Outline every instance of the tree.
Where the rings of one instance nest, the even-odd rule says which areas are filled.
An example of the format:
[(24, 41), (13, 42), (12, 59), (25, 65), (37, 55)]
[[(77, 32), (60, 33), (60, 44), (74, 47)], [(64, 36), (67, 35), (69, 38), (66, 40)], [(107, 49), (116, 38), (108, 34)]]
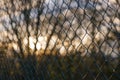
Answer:
[[(37, 43), (38, 39), (39, 34), (40, 36), (40, 32), (39, 30), (42, 23), (41, 24), (40, 17), (42, 14), (44, 1), (40, 0), (20, 0), (22, 1), (16, 0), (4, 0), (6, 1), (2, 1), (2, 8), (1, 6), (2, 16), (4, 17), (2, 21), (1, 19), (1, 23), (4, 29), (4, 33), (5, 31), (7, 35), (6, 38), (7, 39), (3, 42), (6, 42), (15, 43), (17, 46), (20, 53), (20, 54), (18, 55), (23, 57), (25, 52), (30, 54), (30, 53), (35, 53), (36, 51), (36, 46), (35, 47), (33, 51), (33, 52), (30, 51), (30, 41), (29, 39), (31, 36), (35, 38), (37, 40), (34, 43), (35, 46)], [(24, 41), (25, 37), (27, 40), (27, 45), (24, 45)]]

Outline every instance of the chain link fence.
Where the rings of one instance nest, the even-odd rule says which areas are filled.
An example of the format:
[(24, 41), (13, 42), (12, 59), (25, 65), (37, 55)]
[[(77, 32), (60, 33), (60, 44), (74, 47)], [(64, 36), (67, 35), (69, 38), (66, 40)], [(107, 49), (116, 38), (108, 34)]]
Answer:
[(0, 80), (120, 80), (120, 22), (120, 0), (5, 0), (0, 2), (0, 59)]

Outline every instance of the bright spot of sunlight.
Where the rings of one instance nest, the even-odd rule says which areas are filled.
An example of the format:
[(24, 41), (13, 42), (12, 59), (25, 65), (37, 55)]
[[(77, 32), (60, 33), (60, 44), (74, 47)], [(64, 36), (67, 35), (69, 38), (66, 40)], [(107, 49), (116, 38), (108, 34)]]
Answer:
[(17, 44), (13, 43), (12, 45), (15, 50), (18, 50), (18, 48)]
[[(48, 48), (50, 51), (53, 47), (54, 49), (54, 45), (56, 49), (60, 49), (59, 50), (60, 55), (64, 56), (67, 52), (68, 51), (69, 52), (73, 50), (79, 48), (77, 47), (81, 45), (79, 45), (81, 42), (81, 40), (75, 39), (72, 43), (72, 47), (69, 46), (69, 40), (64, 42), (64, 44), (63, 46), (61, 41), (60, 43), (61, 40), (57, 38), (59, 37), (57, 35), (53, 35), (50, 40), (49, 43)], [(38, 51), (41, 50), (45, 50), (45, 49), (47, 45), (48, 40), (47, 42), (48, 38), (48, 36), (39, 36), (38, 39), (38, 43), (37, 41), (36, 47)], [(33, 37), (29, 37), (29, 47), (33, 50), (35, 47), (36, 39)], [(90, 39), (89, 35), (85, 35), (83, 40), (82, 41), (83, 44), (88, 44), (86, 43), (90, 42), (90, 41), (89, 37)], [(25, 38), (23, 41), (25, 46), (26, 45), (28, 44), (28, 40)], [(66, 48), (67, 48), (70, 47), (67, 51)]]
[(37, 43), (36, 46), (37, 50), (40, 50), (41, 48), (42, 47), (40, 43)]
[(36, 42), (36, 39), (32, 37), (29, 37), (30, 46), (28, 46), (32, 49), (36, 48), (35, 47), (34, 43)]
[(28, 42), (26, 38), (24, 38), (23, 42), (26, 46)]
[(59, 51), (60, 55), (65, 56), (67, 52), (66, 48), (63, 46), (62, 46)]
[[(29, 37), (29, 47), (32, 49), (36, 48), (35, 47), (34, 43), (36, 42), (36, 39), (32, 37)], [(23, 41), (24, 45), (27, 45), (28, 43), (28, 41), (25, 37)]]

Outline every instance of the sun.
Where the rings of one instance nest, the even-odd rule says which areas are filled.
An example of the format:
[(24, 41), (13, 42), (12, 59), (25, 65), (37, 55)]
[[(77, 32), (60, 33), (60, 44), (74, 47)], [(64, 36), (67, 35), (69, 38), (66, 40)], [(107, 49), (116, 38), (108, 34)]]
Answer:
[[(36, 42), (35, 38), (31, 37), (29, 37), (29, 47), (33, 50), (35, 48), (35, 44), (34, 43)], [(27, 37), (26, 39), (25, 37), (23, 41), (24, 45), (27, 45), (28, 43)]]
[[(29, 37), (29, 45), (30, 49), (34, 50), (35, 48), (35, 46), (36, 46), (37, 50), (44, 49), (46, 48), (47, 42), (47, 37), (45, 36), (39, 36), (38, 39), (37, 43), (36, 42), (36, 39), (33, 37)], [(26, 46), (28, 44), (28, 40), (25, 38), (23, 41), (23, 42)], [(37, 44), (35, 45), (35, 43)]]
[(36, 39), (32, 37), (29, 37), (29, 41), (30, 43), (29, 47), (33, 50), (35, 47), (35, 45)]

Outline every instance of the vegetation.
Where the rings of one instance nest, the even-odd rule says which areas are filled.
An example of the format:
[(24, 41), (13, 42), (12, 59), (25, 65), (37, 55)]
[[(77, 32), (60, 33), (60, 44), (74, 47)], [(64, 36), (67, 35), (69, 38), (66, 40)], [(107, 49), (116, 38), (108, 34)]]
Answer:
[(120, 70), (119, 72), (120, 67), (116, 68), (118, 63), (118, 59), (113, 59), (109, 56), (105, 56), (105, 57), (101, 55), (95, 54), (97, 53), (91, 53), (94, 54), (89, 56), (83, 57), (82, 58), (79, 52), (78, 52), (64, 56), (56, 55), (48, 54), (50, 55), (42, 55), (38, 56), (34, 55), (30, 55), (24, 58), (10, 57), (9, 58), (7, 57), (5, 52), (1, 51), (0, 54), (0, 79), (3, 80), (81, 80), (79, 79), (86, 80), (102, 80), (100, 79), (107, 80), (118, 80), (120, 79), (119, 74), (120, 76)]

